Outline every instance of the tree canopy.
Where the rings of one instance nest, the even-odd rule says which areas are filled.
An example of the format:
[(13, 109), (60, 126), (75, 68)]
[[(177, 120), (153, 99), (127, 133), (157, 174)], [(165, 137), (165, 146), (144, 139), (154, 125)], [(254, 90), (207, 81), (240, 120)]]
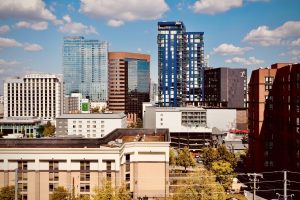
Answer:
[(181, 166), (185, 168), (185, 172), (187, 167), (194, 167), (196, 163), (192, 154), (188, 148), (186, 147), (183, 148), (185, 149), (180, 150), (179, 153), (177, 160), (177, 165)]
[(51, 195), (50, 193), (50, 198), (48, 199), (53, 200), (67, 200), (71, 198), (71, 193), (67, 191), (64, 187), (60, 186), (58, 186), (54, 191)]
[(129, 193), (126, 189), (124, 185), (120, 186), (121, 187), (115, 188), (113, 187), (111, 182), (109, 181), (104, 181), (102, 187), (95, 189), (93, 197), (93, 200), (131, 200), (130, 194)]
[(0, 199), (3, 200), (14, 200), (15, 198), (15, 187), (13, 186), (4, 186), (6, 187), (2, 187), (0, 190)]
[(54, 124), (53, 126), (49, 120), (45, 126), (44, 124), (43, 136), (46, 137), (50, 137), (54, 135), (55, 131), (55, 127)]

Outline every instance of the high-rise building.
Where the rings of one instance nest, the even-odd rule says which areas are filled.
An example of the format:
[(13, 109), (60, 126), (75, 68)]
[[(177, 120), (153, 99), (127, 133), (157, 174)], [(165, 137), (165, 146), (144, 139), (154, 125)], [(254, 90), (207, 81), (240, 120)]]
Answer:
[(137, 118), (142, 118), (142, 102), (149, 102), (150, 84), (150, 55), (144, 54), (124, 52), (109, 52), (109, 100), (108, 106), (110, 111), (124, 112), (130, 120), (136, 121)]
[(204, 61), (204, 49), (203, 32), (186, 32), (185, 25), (180, 21), (172, 21), (170, 22), (158, 22), (158, 35), (157, 39), (158, 45), (158, 85), (159, 96), (158, 98), (160, 106), (169, 107), (178, 107), (191, 104), (194, 105), (198, 105), (203, 99), (204, 94), (203, 85)]
[(64, 85), (64, 95), (69, 95), (72, 93), (81, 93), (85, 99), (86, 97), (91, 101), (107, 101), (107, 88), (108, 60), (108, 43), (104, 41), (84, 39), (84, 37), (65, 37), (63, 45), (63, 63)]
[(205, 95), (204, 97), (205, 105), (211, 107), (239, 108), (246, 108), (247, 98), (247, 68), (209, 68), (204, 71), (204, 87)]
[(62, 110), (62, 103), (63, 93), (62, 78), (56, 75), (42, 74), (32, 74), (23, 76), (22, 78), (9, 78), (4, 81), (4, 118), (19, 117), (37, 117), (43, 120), (52, 120), (61, 114)]
[(250, 170), (254, 171), (279, 170), (283, 169), (300, 172), (300, 64), (278, 63), (280, 64), (274, 64), (269, 68), (261, 68), (253, 71), (251, 77), (249, 84), (248, 124), (249, 128), (249, 162)]

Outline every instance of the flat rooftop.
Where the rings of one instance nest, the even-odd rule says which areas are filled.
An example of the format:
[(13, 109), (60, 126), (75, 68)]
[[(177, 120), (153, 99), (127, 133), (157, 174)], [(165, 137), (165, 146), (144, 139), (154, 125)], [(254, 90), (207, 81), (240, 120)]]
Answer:
[(110, 142), (120, 139), (122, 143), (129, 142), (169, 142), (170, 140), (169, 129), (116, 129), (102, 138), (75, 138), (53, 137), (49, 138), (21, 139), (0, 139), (0, 148), (98, 148), (101, 146), (108, 146)]
[(119, 113), (91, 113), (73, 114), (63, 114), (60, 116), (56, 118), (58, 119), (121, 119), (127, 116), (123, 113), (121, 112)]

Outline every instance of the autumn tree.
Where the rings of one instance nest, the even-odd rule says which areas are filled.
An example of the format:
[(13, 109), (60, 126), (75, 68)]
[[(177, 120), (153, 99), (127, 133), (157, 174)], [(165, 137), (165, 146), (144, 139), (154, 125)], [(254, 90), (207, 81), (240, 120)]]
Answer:
[(113, 187), (111, 182), (109, 181), (104, 181), (102, 187), (95, 189), (93, 197), (93, 200), (131, 200), (130, 194), (129, 194), (124, 185), (120, 186), (121, 187), (115, 188)]
[(60, 186), (58, 186), (54, 191), (51, 195), (50, 193), (50, 198), (48, 199), (53, 200), (67, 200), (71, 199), (71, 193), (67, 191), (64, 187)]
[(15, 198), (15, 187), (13, 186), (4, 186), (6, 187), (2, 187), (0, 190), (0, 199), (3, 200), (14, 200)]
[(175, 166), (177, 162), (177, 157), (175, 149), (171, 148), (170, 147), (169, 154), (169, 163), (171, 166)]
[(44, 126), (43, 135), (45, 137), (50, 137), (54, 135), (55, 131), (55, 126), (50, 123), (52, 122), (48, 121), (46, 125)]
[(183, 149), (179, 151), (179, 153), (177, 161), (177, 165), (181, 166), (185, 168), (185, 171), (187, 171), (186, 168), (189, 167), (194, 167), (196, 163), (191, 152), (190, 152), (189, 148), (185, 147)]
[(225, 194), (224, 189), (220, 183), (216, 182), (215, 176), (214, 176), (212, 172), (209, 171), (202, 167), (198, 167), (198, 168), (195, 172), (191, 173), (187, 173), (187, 174), (186, 178), (181, 178), (177, 180), (178, 181), (172, 184), (174, 185), (178, 185), (173, 193), (168, 199), (171, 200), (179, 200), (183, 199), (196, 200), (225, 200)]
[(234, 176), (234, 171), (229, 162), (222, 160), (218, 160), (220, 161), (214, 161), (211, 168), (212, 172), (216, 175), (216, 180), (222, 184), (225, 190), (229, 190), (231, 187), (233, 178), (235, 175)]

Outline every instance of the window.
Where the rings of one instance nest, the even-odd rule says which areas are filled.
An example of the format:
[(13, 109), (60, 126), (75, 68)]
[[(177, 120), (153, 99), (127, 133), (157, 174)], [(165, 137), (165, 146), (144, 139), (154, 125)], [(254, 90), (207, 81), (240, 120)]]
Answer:
[(49, 175), (49, 181), (59, 181), (59, 173), (57, 172), (50, 172)]
[(125, 180), (128, 181), (130, 181), (130, 174), (126, 174), (125, 176)]
[(18, 161), (18, 169), (21, 170), (27, 170), (27, 161)]
[(80, 170), (85, 170), (86, 171), (90, 170), (90, 162), (88, 161), (80, 161)]
[(90, 190), (90, 184), (88, 183), (80, 183), (80, 192), (89, 192)]
[(90, 173), (80, 173), (80, 181), (90, 181)]
[(27, 192), (27, 183), (18, 183), (18, 190), (21, 192)]
[(56, 188), (57, 190), (58, 184), (58, 183), (49, 183), (49, 192), (53, 192)]
[(111, 171), (111, 161), (107, 161), (106, 164), (107, 165), (106, 168), (107, 171)]
[(58, 164), (59, 166), (58, 161), (49, 161), (49, 170), (58, 170), (59, 169), (58, 166)]

